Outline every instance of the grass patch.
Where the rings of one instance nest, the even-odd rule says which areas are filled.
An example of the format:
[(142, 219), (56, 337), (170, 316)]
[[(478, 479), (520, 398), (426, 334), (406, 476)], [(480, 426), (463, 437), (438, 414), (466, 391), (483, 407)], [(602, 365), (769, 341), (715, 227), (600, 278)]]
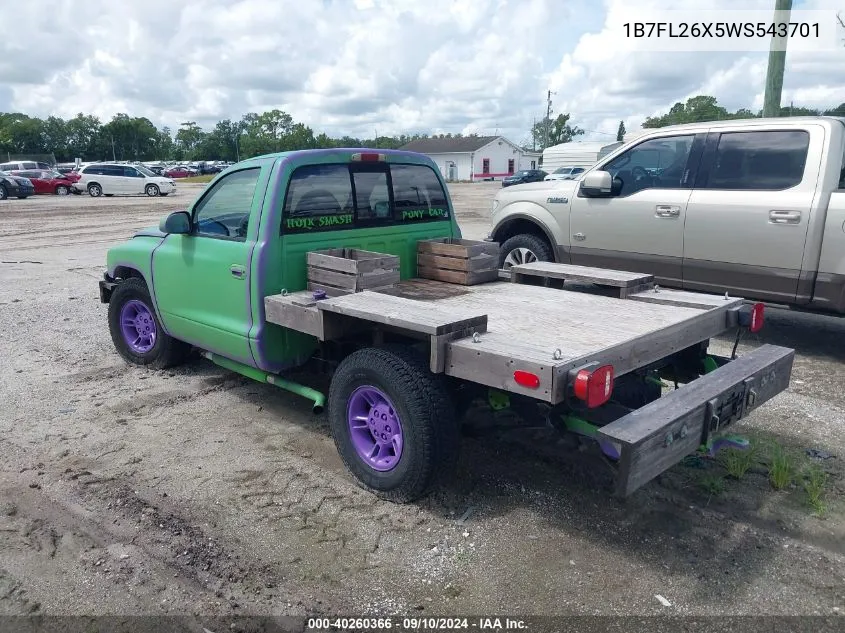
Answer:
[(828, 475), (821, 467), (815, 464), (810, 464), (804, 471), (802, 479), (803, 486), (808, 504), (813, 510), (816, 515), (823, 516), (827, 509), (824, 500), (824, 496), (828, 480)]
[(752, 445), (745, 450), (734, 448), (729, 448), (724, 451), (720, 461), (730, 477), (739, 480), (743, 478), (750, 468), (754, 465), (757, 453), (756, 447)]
[(217, 174), (207, 174), (205, 175), (201, 175), (190, 177), (175, 179), (174, 178), (175, 182), (180, 183), (207, 183), (211, 181)]
[(782, 490), (788, 486), (792, 482), (794, 474), (794, 467), (791, 458), (785, 449), (780, 444), (775, 444), (772, 449), (770, 465), (769, 466), (769, 480), (772, 486), (777, 490)]
[(725, 483), (724, 478), (720, 475), (710, 474), (703, 476), (700, 480), (700, 485), (704, 491), (713, 496), (718, 496), (724, 493), (725, 489)]

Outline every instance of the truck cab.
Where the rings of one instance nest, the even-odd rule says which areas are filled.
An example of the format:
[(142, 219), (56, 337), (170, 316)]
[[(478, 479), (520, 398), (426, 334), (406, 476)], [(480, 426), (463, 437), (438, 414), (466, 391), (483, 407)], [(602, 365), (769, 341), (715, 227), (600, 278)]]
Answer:
[(400, 256), (402, 278), (413, 277), (416, 244), (419, 239), (461, 237), (443, 179), (433, 162), (421, 155), (402, 151), (334, 149), (274, 154), (250, 159), (229, 168), (215, 179), (187, 210), (171, 213), (158, 227), (141, 231), (130, 240), (109, 250), (102, 293), (108, 295), (119, 280), (136, 279), (140, 294), (112, 328), (116, 346), (130, 361), (162, 365), (191, 345), (261, 370), (276, 372), (301, 364), (314, 350), (315, 340), (300, 333), (265, 323), (263, 299), (269, 295), (306, 289), (306, 253), (319, 248), (350, 247)]

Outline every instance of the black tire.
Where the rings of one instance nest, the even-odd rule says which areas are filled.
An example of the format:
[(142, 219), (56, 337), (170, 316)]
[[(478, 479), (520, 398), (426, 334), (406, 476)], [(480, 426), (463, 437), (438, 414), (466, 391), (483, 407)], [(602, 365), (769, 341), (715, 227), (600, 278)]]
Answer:
[(169, 193), (160, 193), (160, 194), (161, 197), (165, 197), (169, 195)]
[(8, 197), (8, 192), (5, 186), (4, 185), (0, 185), (0, 200), (6, 200)]
[[(403, 347), (369, 348), (356, 351), (342, 361), (332, 379), (328, 401), (329, 422), (336, 447), (345, 465), (360, 486), (381, 498), (399, 503), (409, 503), (425, 495), (438, 483), (448, 478), (454, 471), (459, 452), (460, 434), (448, 388), (441, 376), (431, 373), (426, 362), (410, 348)], [(376, 387), (389, 397), (398, 412), (403, 432), (403, 446), (401, 458), (392, 470), (381, 473), (366, 464), (353, 446), (347, 418), (347, 405), (353, 390), (365, 385)]]
[(92, 183), (88, 185), (87, 189), (89, 196), (94, 197), (99, 197), (103, 194), (102, 187), (97, 183)]
[[(154, 369), (161, 369), (173, 366), (185, 361), (190, 351), (190, 346), (165, 334), (153, 307), (153, 303), (145, 282), (141, 279), (133, 277), (124, 280), (116, 286), (111, 296), (108, 309), (108, 320), (111, 337), (117, 351), (130, 364), (150, 367)], [(140, 301), (148, 308), (154, 319), (157, 335), (152, 349), (145, 353), (137, 353), (129, 346), (121, 332), (120, 316), (123, 305), (132, 300)]]
[(530, 261), (554, 261), (552, 249), (544, 239), (531, 234), (518, 234), (507, 239), (501, 246), (500, 252), (499, 269), (509, 269), (513, 263), (530, 263)]
[(150, 184), (145, 187), (145, 192), (147, 196), (152, 197), (158, 197), (160, 194), (160, 188), (154, 184)]
[(26, 196), (17, 196), (17, 198), (23, 200), (30, 196), (28, 196), (24, 195)]
[(60, 196), (67, 195), (70, 193), (70, 188), (64, 185), (60, 185), (56, 187), (55, 194)]

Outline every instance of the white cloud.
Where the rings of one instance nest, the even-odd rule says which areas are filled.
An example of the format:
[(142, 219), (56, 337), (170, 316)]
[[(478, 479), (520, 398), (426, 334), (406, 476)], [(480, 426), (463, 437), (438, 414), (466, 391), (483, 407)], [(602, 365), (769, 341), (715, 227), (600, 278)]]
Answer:
[[(419, 131), (503, 133), (518, 143), (526, 138), (533, 120), (545, 114), (545, 90), (552, 89), (554, 112), (571, 112), (572, 121), (599, 139), (614, 135), (620, 119), (632, 130), (646, 117), (666, 111), (672, 104), (698, 94), (711, 94), (728, 108), (761, 108), (766, 66), (766, 53), (632, 52), (619, 41), (619, 21), (625, 19), (628, 1), (544, 0), (425, 0), (181, 0), (150, 0), (129, 3), (104, 0), (33, 0), (15, 6), (16, 28), (7, 28), (0, 44), (0, 109), (69, 117), (82, 110), (107, 120), (118, 111), (149, 118), (157, 124), (173, 126), (190, 119), (208, 127), (221, 118), (239, 118), (243, 113), (278, 107), (320, 132), (361, 136)], [(845, 43), (839, 51), (788, 51), (783, 100), (804, 106), (831, 107), (845, 101)], [(641, 0), (637, 10), (695, 8), (698, 2)], [(796, 1), (794, 9), (835, 8), (839, 0)], [(743, 9), (770, 9), (772, 0), (745, 0)], [(736, 8), (730, 0), (717, 0), (708, 7), (717, 10)]]

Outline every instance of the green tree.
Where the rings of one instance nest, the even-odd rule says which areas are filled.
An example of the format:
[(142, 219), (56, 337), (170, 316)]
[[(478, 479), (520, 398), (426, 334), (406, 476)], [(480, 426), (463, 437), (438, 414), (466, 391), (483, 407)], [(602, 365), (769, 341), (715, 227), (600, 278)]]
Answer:
[(554, 145), (570, 142), (576, 137), (585, 134), (584, 130), (569, 124), (570, 116), (568, 113), (560, 113), (554, 120), (545, 119), (536, 123), (532, 129), (532, 135), (534, 143), (541, 150)]
[(733, 118), (724, 107), (719, 106), (715, 97), (704, 95), (699, 95), (688, 99), (685, 103), (677, 102), (666, 115), (647, 118), (643, 124), (643, 128), (657, 128), (676, 124), (722, 120)]
[(192, 121), (182, 123), (180, 128), (176, 133), (175, 138), (182, 159), (194, 159), (197, 148), (203, 140), (206, 134), (196, 122)]
[(841, 103), (841, 104), (834, 108), (825, 111), (824, 114), (828, 116), (834, 116), (845, 117), (845, 103)]
[(620, 121), (619, 124), (617, 132), (616, 139), (618, 141), (623, 141), (626, 133), (626, 129), (624, 123), (624, 121)]
[(79, 113), (73, 118), (68, 120), (65, 125), (67, 137), (67, 160), (82, 159), (102, 158), (97, 149), (98, 141), (101, 136), (101, 124), (99, 119), (95, 116)]

